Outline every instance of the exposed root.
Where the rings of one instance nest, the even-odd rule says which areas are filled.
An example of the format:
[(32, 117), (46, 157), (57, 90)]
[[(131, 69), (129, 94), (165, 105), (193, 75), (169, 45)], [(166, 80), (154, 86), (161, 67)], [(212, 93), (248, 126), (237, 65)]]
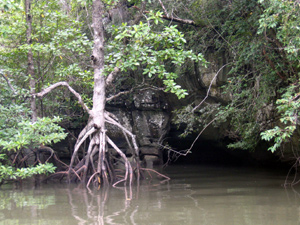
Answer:
[[(95, 175), (99, 174), (99, 172), (95, 172), (90, 178), (88, 182), (86, 187), (88, 188), (90, 184), (90, 182), (91, 182)], [(100, 182), (99, 181), (99, 183), (100, 183)]]
[[(167, 176), (160, 173), (155, 170), (148, 168), (141, 168), (141, 170), (144, 170), (149, 172), (150, 171), (157, 174), (159, 176), (165, 178), (165, 180), (163, 182), (170, 180), (171, 179)], [(152, 177), (151, 174), (150, 176)]]
[[(117, 127), (122, 131), (131, 152), (135, 161), (136, 168), (133, 170), (132, 166), (128, 158), (106, 134), (106, 130), (98, 126), (92, 126), (93, 122), (92, 118), (80, 134), (78, 139), (75, 145), (74, 150), (68, 170), (68, 181), (76, 181), (87, 182), (87, 189), (93, 183), (99, 187), (101, 183), (105, 186), (110, 184), (114, 187), (124, 182), (124, 186), (132, 186), (133, 178), (133, 174), (137, 175), (137, 179), (140, 180), (140, 174), (142, 170), (153, 172), (168, 180), (169, 178), (151, 169), (141, 169), (139, 162), (139, 151), (135, 135), (134, 135), (117, 121), (112, 114), (105, 112), (104, 115), (105, 121)], [(123, 163), (125, 168), (121, 171), (125, 175), (116, 174), (116, 169), (114, 168), (110, 157), (114, 158), (114, 160), (119, 160)], [(75, 160), (78, 156), (78, 152), (83, 143), (87, 142), (89, 137), (89, 143), (87, 151), (83, 151), (83, 156), (75, 165)], [(120, 157), (120, 159), (115, 158), (107, 152), (108, 147), (107, 144), (115, 150)], [(66, 173), (62, 173), (63, 177)]]
[(88, 132), (86, 132), (84, 136), (80, 139), (79, 138), (76, 144), (75, 143), (75, 148), (72, 156), (70, 164), (69, 171), (70, 172), (74, 162), (75, 158), (77, 155), (78, 151), (80, 147), (86, 139), (96, 131), (96, 129), (95, 128), (91, 128)]
[(118, 181), (113, 184), (114, 187), (118, 184), (122, 182), (125, 182), (125, 185), (128, 177), (128, 172), (129, 174), (129, 184), (131, 187), (132, 183), (132, 168), (126, 156), (114, 143), (107, 135), (106, 138), (109, 144), (117, 151), (119, 155), (123, 158), (125, 166), (125, 175), (124, 179)]

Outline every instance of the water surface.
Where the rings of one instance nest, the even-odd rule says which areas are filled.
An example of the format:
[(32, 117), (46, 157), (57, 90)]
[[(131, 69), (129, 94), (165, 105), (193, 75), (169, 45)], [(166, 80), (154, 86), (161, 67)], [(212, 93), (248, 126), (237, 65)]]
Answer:
[(202, 166), (170, 166), (163, 172), (171, 177), (171, 181), (162, 183), (157, 179), (149, 179), (142, 182), (139, 188), (134, 187), (130, 197), (130, 189), (99, 189), (87, 190), (76, 185), (58, 184), (49, 184), (36, 188), (26, 184), (21, 188), (15, 188), (11, 185), (3, 185), (0, 190), (0, 224), (61, 224), (65, 225), (74, 224), (174, 224), (214, 224), (219, 225), (246, 224), (300, 224), (300, 187), (284, 189), (282, 185), (285, 178), (284, 174), (260, 169)]

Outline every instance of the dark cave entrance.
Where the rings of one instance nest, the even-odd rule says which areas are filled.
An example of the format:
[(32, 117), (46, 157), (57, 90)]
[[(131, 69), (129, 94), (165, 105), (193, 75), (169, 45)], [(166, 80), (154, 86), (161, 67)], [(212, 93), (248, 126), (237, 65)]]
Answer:
[[(181, 156), (176, 160), (171, 162), (171, 164), (201, 164), (205, 165), (236, 166), (248, 166), (271, 167), (276, 168), (289, 166), (279, 161), (279, 157), (267, 150), (267, 148), (261, 148), (255, 151), (251, 151), (239, 149), (231, 149), (227, 148), (228, 140), (213, 140), (200, 137), (195, 143), (191, 151), (192, 153), (188, 154), (185, 156)], [(170, 130), (169, 137), (167, 140), (168, 144), (175, 150), (184, 150), (190, 148), (197, 135), (190, 135), (185, 138), (179, 138), (179, 132)], [(164, 162), (167, 162), (168, 158), (167, 150), (164, 153)]]

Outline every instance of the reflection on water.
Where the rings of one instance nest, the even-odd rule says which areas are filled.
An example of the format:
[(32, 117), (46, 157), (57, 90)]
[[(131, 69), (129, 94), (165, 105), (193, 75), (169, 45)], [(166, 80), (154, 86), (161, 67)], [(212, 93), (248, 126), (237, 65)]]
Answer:
[(29, 187), (12, 190), (12, 186), (3, 186), (0, 190), (0, 224), (66, 224), (175, 224), (271, 224), (300, 224), (300, 189), (285, 189), (281, 186), (285, 177), (279, 174), (251, 169), (184, 166), (173, 166), (164, 171), (173, 179), (167, 183), (161, 185), (159, 180), (146, 180), (138, 187), (133, 188), (132, 199), (128, 198), (128, 190), (111, 189), (89, 190), (73, 185), (60, 184), (52, 185), (45, 185), (37, 189)]

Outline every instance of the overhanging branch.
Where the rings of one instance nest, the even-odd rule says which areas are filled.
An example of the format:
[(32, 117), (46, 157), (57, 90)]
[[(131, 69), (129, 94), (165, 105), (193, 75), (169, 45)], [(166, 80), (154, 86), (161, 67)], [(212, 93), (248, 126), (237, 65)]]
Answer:
[(77, 98), (79, 103), (83, 108), (84, 110), (90, 114), (90, 110), (87, 106), (83, 101), (81, 95), (77, 92), (66, 82), (58, 82), (46, 88), (40, 92), (35, 94), (35, 96), (41, 98), (45, 96), (45, 95), (49, 93), (56, 88), (60, 86), (64, 86), (68, 88), (71, 93)]
[(110, 101), (122, 95), (128, 94), (133, 91), (132, 90), (132, 89), (128, 91), (124, 91), (120, 92), (117, 94), (110, 97), (106, 98), (106, 101)]

